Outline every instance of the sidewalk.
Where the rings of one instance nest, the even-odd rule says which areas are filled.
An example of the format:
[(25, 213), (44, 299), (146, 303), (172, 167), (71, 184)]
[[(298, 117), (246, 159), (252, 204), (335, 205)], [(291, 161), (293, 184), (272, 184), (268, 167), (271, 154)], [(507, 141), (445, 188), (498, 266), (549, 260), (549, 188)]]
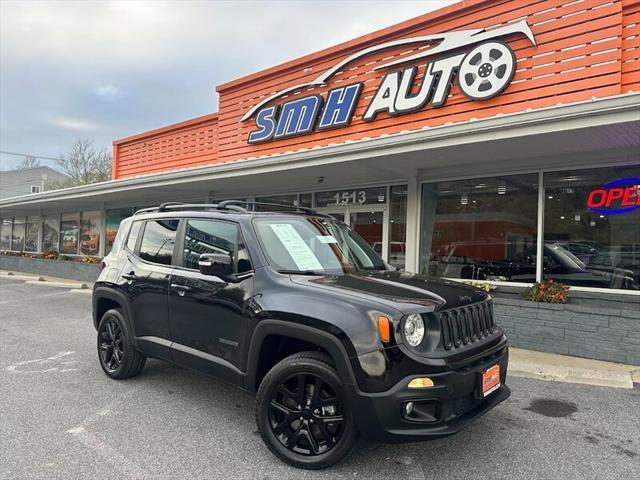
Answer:
[[(552, 381), (631, 389), (634, 383), (640, 384), (640, 366), (634, 366), (588, 359), (521, 349), (511, 347), (508, 374), (517, 377), (524, 377)], [(5, 277), (24, 281), (29, 284), (37, 285), (56, 286), (70, 289), (71, 293), (91, 294), (93, 284), (54, 277), (46, 277), (24, 273), (0, 271), (0, 278)]]

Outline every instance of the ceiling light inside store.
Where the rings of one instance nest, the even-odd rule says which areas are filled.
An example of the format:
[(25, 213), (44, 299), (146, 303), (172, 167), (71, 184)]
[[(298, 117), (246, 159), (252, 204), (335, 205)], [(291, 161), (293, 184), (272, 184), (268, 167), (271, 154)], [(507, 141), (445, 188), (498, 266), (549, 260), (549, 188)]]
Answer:
[(499, 195), (503, 195), (506, 194), (507, 190), (506, 183), (504, 182), (499, 182), (498, 185), (498, 193)]
[(461, 205), (467, 205), (468, 203), (468, 195), (466, 194), (462, 194), (461, 199), (460, 201)]

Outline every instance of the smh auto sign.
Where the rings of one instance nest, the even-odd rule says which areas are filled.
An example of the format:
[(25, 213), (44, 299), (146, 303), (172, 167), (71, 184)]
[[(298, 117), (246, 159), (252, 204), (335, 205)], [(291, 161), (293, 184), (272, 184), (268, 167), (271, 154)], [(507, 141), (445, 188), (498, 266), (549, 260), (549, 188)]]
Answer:
[[(363, 49), (344, 59), (311, 81), (284, 89), (264, 99), (249, 110), (242, 118), (242, 122), (255, 118), (256, 129), (249, 134), (248, 143), (253, 144), (329, 129), (348, 126), (353, 119), (355, 109), (363, 89), (363, 83), (357, 82), (329, 90), (324, 96), (314, 94), (294, 99), (280, 105), (276, 103), (280, 97), (311, 88), (327, 86), (335, 74), (344, 70), (347, 65), (361, 58), (400, 46), (410, 45), (431, 47), (424, 49), (418, 49), (416, 53), (378, 66), (373, 70), (390, 70), (383, 78), (365, 109), (362, 120), (366, 122), (374, 121), (378, 114), (401, 115), (416, 111), (427, 106), (438, 107), (445, 105), (452, 83), (457, 80), (460, 90), (469, 98), (476, 101), (486, 100), (501, 94), (510, 84), (516, 69), (516, 60), (513, 50), (506, 44), (497, 40), (508, 36), (523, 35), (535, 46), (535, 38), (525, 19), (515, 23), (491, 30), (481, 29), (465, 30), (396, 40)], [(416, 86), (417, 66), (424, 59), (425, 73), (420, 84)], [(400, 66), (410, 63), (405, 69)]]

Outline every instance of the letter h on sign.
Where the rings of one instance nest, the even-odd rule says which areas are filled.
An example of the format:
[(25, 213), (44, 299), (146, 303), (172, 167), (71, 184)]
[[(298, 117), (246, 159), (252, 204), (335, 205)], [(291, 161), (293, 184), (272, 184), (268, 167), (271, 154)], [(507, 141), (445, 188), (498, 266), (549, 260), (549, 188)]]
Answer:
[(362, 82), (331, 90), (328, 94), (325, 107), (318, 125), (318, 129), (324, 129), (348, 125), (352, 118), (353, 112), (363, 85)]

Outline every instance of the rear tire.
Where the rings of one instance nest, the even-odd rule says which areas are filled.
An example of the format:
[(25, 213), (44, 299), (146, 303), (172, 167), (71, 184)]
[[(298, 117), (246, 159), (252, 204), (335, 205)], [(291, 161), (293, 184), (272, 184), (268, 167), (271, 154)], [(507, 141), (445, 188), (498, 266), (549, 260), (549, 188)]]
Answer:
[(346, 398), (346, 394), (335, 368), (327, 355), (317, 352), (302, 352), (287, 357), (274, 366), (266, 375), (260, 385), (256, 400), (256, 418), (258, 429), (263, 440), (272, 453), (286, 463), (295, 467), (307, 469), (321, 469), (329, 467), (344, 459), (353, 449), (357, 436), (355, 423)]
[(124, 318), (121, 311), (117, 309), (110, 309), (102, 317), (98, 326), (97, 341), (97, 347), (99, 362), (105, 374), (113, 379), (124, 379), (136, 376), (140, 373), (144, 366), (146, 361), (146, 356), (135, 349), (131, 341), (131, 337)]

